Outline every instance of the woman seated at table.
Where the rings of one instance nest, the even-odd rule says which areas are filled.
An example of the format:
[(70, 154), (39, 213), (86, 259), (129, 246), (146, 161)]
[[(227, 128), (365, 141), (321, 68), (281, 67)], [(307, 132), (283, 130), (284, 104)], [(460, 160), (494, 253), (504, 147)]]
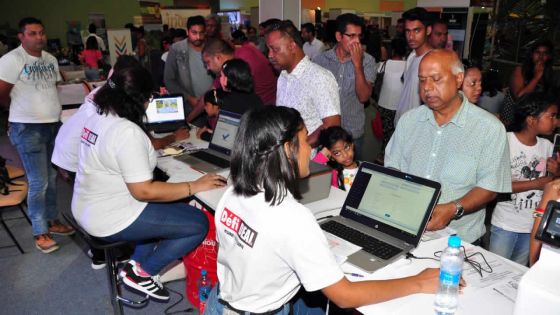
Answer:
[(208, 223), (204, 214), (181, 200), (199, 192), (224, 186), (224, 178), (214, 174), (208, 174), (193, 182), (169, 183), (151, 180), (156, 163), (156, 155), (143, 124), (144, 113), (151, 95), (152, 83), (150, 73), (142, 67), (126, 68), (113, 75), (94, 97), (97, 113), (88, 118), (84, 126), (78, 155), (79, 161), (72, 202), (72, 212), (77, 222), (91, 235), (110, 242), (126, 240), (136, 243), (136, 248), (130, 260), (120, 272), (125, 284), (158, 300), (169, 300), (169, 294), (159, 281), (157, 274), (168, 264), (188, 253), (202, 241), (207, 233)]
[[(438, 269), (428, 269), (414, 276), (395, 280), (352, 282), (348, 281), (330, 250), (326, 239), (310, 210), (296, 200), (302, 196), (298, 190), (298, 178), (308, 176), (311, 148), (307, 142), (307, 131), (298, 111), (287, 107), (264, 107), (250, 111), (242, 118), (232, 155), (230, 174), (234, 184), (224, 194), (217, 207), (215, 217), (217, 239), (219, 243), (218, 260), (218, 283), (211, 293), (205, 309), (205, 314), (222, 314), (225, 308), (239, 313), (244, 311), (257, 313), (288, 314), (290, 301), (302, 286), (308, 291), (321, 290), (324, 295), (342, 308), (356, 307), (379, 302), (415, 293), (434, 293), (437, 287)], [(301, 299), (294, 304), (294, 315), (307, 309)]]

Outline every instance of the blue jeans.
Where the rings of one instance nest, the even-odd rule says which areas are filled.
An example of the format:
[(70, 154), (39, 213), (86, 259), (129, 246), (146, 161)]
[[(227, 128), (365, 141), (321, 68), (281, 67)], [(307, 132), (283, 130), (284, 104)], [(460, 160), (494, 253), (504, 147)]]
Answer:
[[(302, 296), (307, 294), (301, 289), (293, 305), (293, 315), (324, 315), (325, 311), (323, 307), (313, 306), (311, 307), (307, 305)], [(217, 294), (218, 283), (212, 290), (210, 294), (205, 308), (204, 315), (220, 315), (224, 314), (225, 306), (218, 301), (218, 292)], [(275, 315), (286, 315), (290, 314), (290, 308), (289, 304), (285, 304), (282, 309), (275, 313)], [(319, 302), (326, 306), (327, 300), (323, 296)], [(316, 295), (314, 291), (311, 295), (312, 295), (314, 299)], [(234, 311), (227, 314), (236, 314)], [(248, 315), (250, 312), (244, 312)]]
[(530, 237), (530, 233), (520, 233), (508, 231), (492, 225), (491, 230), (489, 249), (490, 251), (525, 266), (528, 264)]
[(173, 261), (187, 254), (203, 241), (208, 231), (208, 220), (203, 212), (183, 202), (173, 203), (149, 203), (136, 220), (124, 230), (110, 236), (102, 238), (108, 241), (131, 241), (136, 243), (136, 248), (131, 258), (140, 264), (145, 271), (151, 275), (156, 275), (166, 266)]
[(16, 123), (10, 122), (9, 129), (9, 137), (12, 144), (16, 147), (23, 164), (29, 184), (28, 196), (27, 200), (28, 204), (28, 212), (32, 225), (32, 232), (34, 236), (48, 233), (48, 222), (57, 218), (58, 212), (56, 205), (56, 178), (57, 172), (51, 163), (51, 159), (54, 147), (55, 138), (59, 129), (60, 123), (41, 123), (37, 124), (25, 123)]

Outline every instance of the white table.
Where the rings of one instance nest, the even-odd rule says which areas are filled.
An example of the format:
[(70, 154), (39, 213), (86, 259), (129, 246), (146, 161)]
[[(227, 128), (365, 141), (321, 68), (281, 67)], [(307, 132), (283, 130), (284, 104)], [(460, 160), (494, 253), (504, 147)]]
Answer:
[[(527, 268), (487, 251), (482, 248), (466, 243), (462, 243), (468, 251), (481, 252), (494, 268), (494, 274), (483, 273), (483, 279), (488, 282), (483, 284), (480, 277), (468, 264), (464, 264), (463, 276), (467, 284), (459, 298), (459, 308), (456, 315), (466, 314), (489, 315), (512, 314), (514, 307), (514, 302), (497, 291), (505, 291), (504, 287), (509, 288), (509, 282), (518, 283), (520, 276), (526, 272)], [(358, 308), (363, 314), (397, 314), (434, 315), (433, 301), (436, 295), (430, 294), (415, 294), (405, 297), (396, 299), (386, 302)], [(439, 262), (431, 260), (407, 260), (403, 258), (371, 274), (364, 273), (357, 268), (347, 263), (343, 264), (344, 272), (356, 272), (366, 276), (363, 278), (349, 277), (350, 281), (375, 280), (398, 278), (414, 275), (426, 268), (439, 268)], [(434, 257), (434, 252), (443, 250), (447, 245), (447, 237), (420, 243), (418, 247), (411, 253), (418, 257)], [(490, 277), (501, 278), (491, 282)]]
[[(466, 264), (463, 276), (468, 284), (460, 298), (460, 304), (457, 314), (486, 314), (490, 315), (511, 314), (515, 303), (501, 294), (494, 289), (518, 280), (527, 268), (522, 266), (468, 243), (463, 243), (467, 249), (481, 252), (492, 263), (500, 266), (496, 266), (496, 271), (500, 270), (503, 278), (495, 281), (484, 287), (480, 283), (480, 275), (474, 273), (471, 267)], [(433, 305), (434, 294), (415, 294), (409, 296), (357, 309), (364, 314), (419, 314), (434, 315)], [(431, 267), (435, 268), (439, 267), (439, 262), (431, 260), (414, 260), (410, 261), (403, 258), (379, 270), (372, 274), (368, 274), (348, 263), (344, 263), (342, 267), (345, 272), (363, 274), (363, 278), (348, 277), (352, 281), (391, 279), (414, 275), (426, 268)], [(169, 182), (178, 182), (195, 180), (204, 174), (183, 163), (170, 157), (159, 157), (157, 166), (170, 175)], [(337, 215), (340, 211), (347, 193), (331, 186), (329, 197), (306, 205), (318, 219), (331, 215)], [(442, 250), (446, 247), (447, 237), (422, 242), (412, 253), (418, 257), (433, 257), (434, 252)], [(215, 209), (226, 188), (221, 188), (195, 194), (195, 199), (205, 207), (211, 209)], [(188, 141), (200, 147), (207, 147), (208, 143), (192, 136)], [(225, 177), (229, 176), (229, 169), (219, 174)], [(483, 274), (486, 280), (490, 274)], [(493, 277), (497, 276), (498, 272), (491, 275)], [(196, 134), (195, 129), (190, 134)]]

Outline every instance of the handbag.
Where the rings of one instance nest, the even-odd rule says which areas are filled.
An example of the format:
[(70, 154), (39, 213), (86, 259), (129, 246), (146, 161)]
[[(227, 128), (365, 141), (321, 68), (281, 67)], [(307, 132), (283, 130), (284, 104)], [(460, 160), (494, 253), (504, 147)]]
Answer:
[(376, 76), (375, 80), (372, 94), (372, 98), (377, 102), (379, 101), (380, 94), (383, 83), (383, 81), (385, 73), (385, 67), (388, 61), (384, 61), (382, 65)]

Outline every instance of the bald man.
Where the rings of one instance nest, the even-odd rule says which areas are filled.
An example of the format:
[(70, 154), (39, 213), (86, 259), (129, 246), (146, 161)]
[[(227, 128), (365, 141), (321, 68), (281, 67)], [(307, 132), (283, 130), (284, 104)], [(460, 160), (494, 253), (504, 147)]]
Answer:
[(497, 193), (511, 193), (511, 175), (509, 159), (509, 150), (504, 127), (494, 116), (472, 104), (458, 92), (464, 77), (463, 67), (457, 55), (453, 51), (436, 49), (430, 52), (424, 57), (419, 66), (419, 86), (421, 98), (425, 105), (411, 110), (403, 115), (386, 149), (385, 166), (395, 168), (405, 172), (440, 182), (442, 186), (442, 194), (428, 224), (427, 230), (440, 230), (450, 225), (464, 241), (478, 244), (485, 231), (484, 221), (485, 211), (481, 211), (487, 203), (495, 198)]

